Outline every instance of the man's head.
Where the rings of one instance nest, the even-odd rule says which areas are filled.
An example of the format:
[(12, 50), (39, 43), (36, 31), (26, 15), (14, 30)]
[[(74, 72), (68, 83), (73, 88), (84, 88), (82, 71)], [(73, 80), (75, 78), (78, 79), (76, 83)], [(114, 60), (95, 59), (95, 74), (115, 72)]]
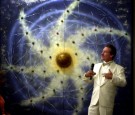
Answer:
[(112, 61), (115, 57), (116, 53), (116, 49), (113, 45), (109, 44), (107, 44), (103, 49), (102, 53), (101, 54), (101, 60), (105, 61), (106, 62)]

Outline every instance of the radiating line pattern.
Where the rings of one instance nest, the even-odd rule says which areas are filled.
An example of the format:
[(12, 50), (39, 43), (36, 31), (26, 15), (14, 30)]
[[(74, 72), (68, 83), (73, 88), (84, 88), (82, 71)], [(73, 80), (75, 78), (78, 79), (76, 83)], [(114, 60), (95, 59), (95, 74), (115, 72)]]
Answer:
[[(124, 29), (122, 25), (116, 17), (110, 12), (102, 6), (88, 0), (66, 0), (49, 0), (31, 7), (28, 9), (21, 9), (18, 19), (11, 31), (9, 38), (8, 47), (8, 66), (3, 65), (6, 69), (10, 70), (13, 77), (13, 83), (15, 90), (14, 95), (21, 95), (19, 102), (23, 106), (32, 106), (36, 107), (44, 112), (46, 111), (50, 111), (49, 115), (53, 114), (58, 115), (62, 115), (64, 111), (66, 115), (83, 115), (87, 113), (87, 109), (89, 100), (91, 94), (92, 86), (83, 82), (82, 78), (84, 74), (90, 67), (91, 63), (95, 63), (100, 62), (100, 52), (101, 46), (107, 43), (112, 43), (119, 47), (119, 41), (125, 42), (127, 41), (130, 45), (130, 36)], [(120, 64), (121, 58), (121, 53), (119, 53), (117, 57)]]

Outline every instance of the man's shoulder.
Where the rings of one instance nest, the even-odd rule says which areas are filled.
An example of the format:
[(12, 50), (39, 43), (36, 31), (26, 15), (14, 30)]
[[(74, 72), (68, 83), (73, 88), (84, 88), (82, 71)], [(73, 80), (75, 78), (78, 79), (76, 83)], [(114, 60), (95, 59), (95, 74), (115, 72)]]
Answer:
[(117, 63), (113, 62), (113, 63), (116, 67), (120, 69), (125, 67), (123, 67), (123, 66)]

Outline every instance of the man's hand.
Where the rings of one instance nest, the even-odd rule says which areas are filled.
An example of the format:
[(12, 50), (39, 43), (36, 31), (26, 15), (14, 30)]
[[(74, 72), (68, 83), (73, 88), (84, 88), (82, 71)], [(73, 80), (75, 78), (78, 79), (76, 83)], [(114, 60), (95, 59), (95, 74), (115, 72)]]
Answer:
[(112, 79), (113, 74), (112, 73), (110, 70), (110, 68), (108, 73), (103, 73), (104, 77), (107, 79)]
[(87, 73), (86, 71), (85, 77), (89, 77), (92, 78), (96, 73), (91, 70), (90, 69)]

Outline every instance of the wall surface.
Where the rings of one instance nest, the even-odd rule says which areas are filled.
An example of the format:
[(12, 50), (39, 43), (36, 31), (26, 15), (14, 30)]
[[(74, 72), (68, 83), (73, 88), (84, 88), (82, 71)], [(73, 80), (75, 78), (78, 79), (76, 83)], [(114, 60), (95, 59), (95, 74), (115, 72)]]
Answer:
[(96, 63), (101, 62), (100, 55), (105, 44), (110, 43), (116, 46), (117, 50), (117, 54), (115, 60), (116, 62), (124, 67), (126, 71), (127, 86), (123, 88), (118, 88), (118, 92), (116, 97), (114, 109), (114, 115), (132, 115), (133, 90), (133, 69), (132, 38), (132, 0), (53, 0), (2, 0), (0, 6), (0, 13), (1, 17), (0, 28), (1, 41), (0, 39), (1, 51), (1, 69), (7, 70), (5, 75), (6, 81), (2, 87), (2, 94), (5, 100), (6, 104), (5, 106), (7, 111), (13, 115), (23, 114), (28, 115), (87, 115), (87, 112), (91, 97), (93, 86), (94, 85), (85, 83), (82, 79), (82, 77), (86, 71), (90, 69), (92, 63)]

